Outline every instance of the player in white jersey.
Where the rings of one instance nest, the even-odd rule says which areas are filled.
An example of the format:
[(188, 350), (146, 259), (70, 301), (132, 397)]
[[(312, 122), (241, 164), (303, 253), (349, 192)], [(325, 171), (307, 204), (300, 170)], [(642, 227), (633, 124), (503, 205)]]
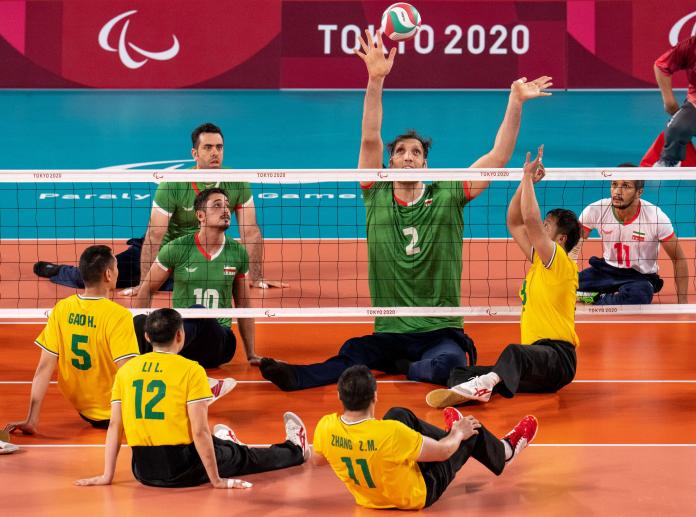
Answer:
[(681, 248), (669, 217), (657, 206), (641, 198), (644, 188), (644, 180), (613, 180), (610, 187), (611, 197), (594, 202), (585, 208), (580, 217), (583, 241), (595, 229), (599, 232), (603, 247), (603, 258), (591, 257), (589, 267), (579, 273), (579, 298), (584, 302), (602, 305), (650, 304), (655, 293), (659, 292), (665, 282), (659, 277), (657, 260), (660, 244), (672, 261), (679, 303), (687, 303), (688, 269), (686, 258)]

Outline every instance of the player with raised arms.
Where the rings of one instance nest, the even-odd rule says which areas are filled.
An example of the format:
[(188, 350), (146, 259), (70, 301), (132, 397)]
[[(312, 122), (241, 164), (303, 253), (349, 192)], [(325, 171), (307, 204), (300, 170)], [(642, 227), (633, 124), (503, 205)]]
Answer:
[[(361, 184), (367, 219), (368, 273), (372, 305), (378, 307), (458, 307), (460, 302), (462, 263), (463, 207), (489, 187), (489, 181), (446, 182), (368, 182)], [(294, 390), (334, 383), (345, 369), (355, 364), (363, 364), (382, 371), (405, 374), (409, 379), (445, 385), (452, 368), (467, 365), (467, 354), (472, 364), (476, 360), (474, 343), (463, 331), (462, 317), (376, 317), (374, 334), (347, 340), (337, 355), (321, 363), (309, 365), (292, 365), (266, 358), (261, 361), (261, 374), (284, 390)], [(385, 56), (380, 32), (374, 37), (366, 30), (366, 40), (360, 39), (361, 48), (355, 52), (365, 64), (369, 76), (364, 103), (359, 168), (382, 168), (384, 147), (381, 135), (383, 84), (394, 63), (396, 47)], [(523, 103), (530, 99), (551, 94), (544, 91), (552, 85), (550, 77), (544, 76), (528, 83), (524, 77), (512, 83), (506, 112), (492, 149), (473, 163), (471, 167), (503, 167), (512, 155), (519, 130)], [(389, 145), (389, 168), (426, 168), (430, 142), (412, 130), (399, 136)]]

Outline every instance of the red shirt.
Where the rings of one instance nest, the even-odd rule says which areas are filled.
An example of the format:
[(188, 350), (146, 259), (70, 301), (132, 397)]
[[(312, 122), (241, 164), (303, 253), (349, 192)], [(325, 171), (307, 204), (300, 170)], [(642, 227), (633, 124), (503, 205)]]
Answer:
[(687, 78), (689, 83), (688, 88), (687, 100), (696, 106), (696, 35), (681, 41), (674, 47), (666, 52), (655, 61), (655, 66), (666, 75), (671, 76), (676, 72), (680, 70), (686, 70)]
[[(652, 167), (656, 161), (660, 158), (661, 153), (664, 146), (664, 132), (661, 132), (640, 161), (640, 167)], [(685, 159), (682, 161), (680, 166), (685, 167), (696, 167), (696, 149), (690, 141), (686, 146), (686, 152)]]

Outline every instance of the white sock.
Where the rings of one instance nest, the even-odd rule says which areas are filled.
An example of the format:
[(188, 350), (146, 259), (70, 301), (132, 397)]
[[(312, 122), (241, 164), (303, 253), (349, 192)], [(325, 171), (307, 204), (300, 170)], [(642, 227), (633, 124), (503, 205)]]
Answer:
[(513, 450), (510, 444), (507, 440), (503, 439), (500, 441), (503, 443), (505, 451), (505, 461), (509, 461), (512, 458), (513, 454)]

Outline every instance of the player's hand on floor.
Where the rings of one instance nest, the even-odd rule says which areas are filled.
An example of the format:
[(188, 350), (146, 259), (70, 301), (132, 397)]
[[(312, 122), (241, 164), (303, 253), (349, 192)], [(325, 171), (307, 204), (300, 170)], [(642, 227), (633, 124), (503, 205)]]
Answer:
[(94, 477), (81, 479), (75, 481), (75, 485), (80, 486), (95, 486), (110, 485), (112, 481), (103, 475)]
[(122, 296), (133, 297), (137, 296), (141, 286), (139, 285), (133, 287), (127, 288), (123, 290), (118, 293)]
[(10, 433), (17, 431), (27, 435), (33, 435), (37, 433), (37, 428), (35, 424), (25, 420), (23, 421), (13, 422), (9, 423), (4, 427), (3, 431)]
[(220, 478), (217, 482), (212, 483), (214, 488), (223, 489), (245, 489), (250, 488), (254, 485), (251, 483), (240, 479), (224, 478)]
[(251, 282), (251, 287), (264, 289), (275, 288), (289, 288), (290, 284), (281, 281), (269, 280), (262, 278)]
[(262, 358), (260, 356), (253, 354), (255, 355), (248, 356), (247, 358), (250, 365), (259, 367)]

